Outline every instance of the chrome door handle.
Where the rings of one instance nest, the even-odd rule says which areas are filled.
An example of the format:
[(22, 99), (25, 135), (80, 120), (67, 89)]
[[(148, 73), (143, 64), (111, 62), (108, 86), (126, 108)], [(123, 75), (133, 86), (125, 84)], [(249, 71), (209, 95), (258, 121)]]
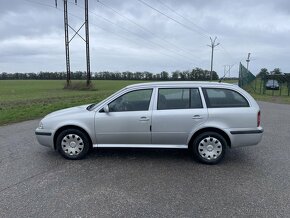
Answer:
[(149, 118), (147, 117), (142, 117), (138, 120), (141, 121), (149, 121)]
[(201, 119), (203, 118), (199, 115), (195, 115), (191, 118), (194, 119)]

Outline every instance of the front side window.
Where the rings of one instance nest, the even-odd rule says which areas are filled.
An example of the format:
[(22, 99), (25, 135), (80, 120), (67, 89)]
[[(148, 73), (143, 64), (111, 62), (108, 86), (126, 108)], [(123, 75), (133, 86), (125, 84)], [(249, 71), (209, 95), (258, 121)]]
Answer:
[(158, 92), (158, 99), (157, 110), (181, 109), (198, 108), (202, 108), (202, 104), (199, 91), (197, 88), (190, 89), (188, 88), (160, 88)]
[(226, 107), (224, 108), (231, 107), (249, 107), (249, 104), (247, 100), (242, 95), (237, 92), (233, 90), (228, 89), (216, 88), (203, 88), (203, 91), (207, 105), (208, 108), (219, 108)]
[(115, 112), (134, 111), (147, 111), (149, 108), (150, 101), (152, 93), (152, 89), (148, 89), (144, 90), (138, 90), (129, 92), (119, 97), (113, 101), (108, 105), (109, 107), (109, 111), (111, 112)]

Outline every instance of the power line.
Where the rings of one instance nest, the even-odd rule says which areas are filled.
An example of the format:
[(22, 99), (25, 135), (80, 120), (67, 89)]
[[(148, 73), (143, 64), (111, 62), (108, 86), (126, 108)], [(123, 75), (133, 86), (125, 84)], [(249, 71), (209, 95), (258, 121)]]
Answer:
[[(162, 39), (156, 34), (150, 30), (139, 24), (126, 16), (125, 16), (110, 6), (106, 4), (99, 0), (97, 0), (98, 3), (114, 12), (116, 14), (124, 19), (125, 19), (129, 22), (133, 24), (139, 28), (143, 31), (147, 33), (149, 33), (155, 37), (161, 40), (161, 41), (166, 43), (172, 46), (176, 49), (189, 54), (190, 52), (190, 56), (193, 56), (198, 59), (200, 57), (195, 56), (196, 55), (189, 50), (181, 48), (173, 43), (165, 39)], [(100, 16), (99, 14), (98, 16)]]
[[(116, 26), (121, 29), (131, 34), (135, 35), (143, 40), (143, 41), (148, 42), (153, 45), (159, 47), (172, 53), (188, 60), (188, 63), (195, 64), (192, 61), (192, 59), (184, 55), (177, 53), (173, 50), (166, 47), (151, 40), (142, 38), (141, 36), (132, 31), (117, 24), (104, 17), (100, 15), (98, 15), (92, 11), (90, 11), (88, 12), (94, 15), (99, 18), (100, 18), (109, 23)], [(84, 8), (78, 5), (77, 6), (77, 7), (82, 8)]]
[(185, 24), (184, 24), (181, 22), (173, 18), (159, 10), (152, 6), (146, 2), (142, 0), (136, 0), (148, 7), (162, 15), (178, 24), (187, 29), (193, 32), (196, 32), (201, 33), (196, 30)]
[(24, 0), (24, 1), (36, 4), (48, 7), (53, 8), (55, 8), (55, 6), (48, 4), (43, 3), (41, 2), (30, 0)]
[[(91, 24), (100, 29), (106, 32), (108, 32), (119, 37), (128, 41), (132, 42), (132, 39), (128, 38), (129, 37), (124, 37), (124, 36), (108, 30), (91, 22)], [(185, 56), (183, 56), (175, 53), (167, 48), (163, 46), (161, 46), (156, 43), (152, 42), (151, 44), (153, 44), (158, 46), (176, 55), (179, 55), (181, 57), (186, 57), (184, 58), (189, 59)], [(160, 51), (157, 51), (161, 54), (170, 58), (174, 59), (177, 57), (170, 55), (169, 55)], [(79, 19), (83, 19), (78, 16), (74, 14), (70, 13), (69, 13), (70, 15)], [(188, 63), (193, 64), (190, 59), (189, 62), (187, 59), (186, 63), (187, 61)], [(136, 45), (140, 45), (139, 44), (138, 42), (134, 41)], [(143, 40), (148, 41), (148, 40), (143, 39)], [(114, 24), (113, 22), (110, 23)], [(154, 51), (156, 51), (155, 49)], [(184, 60), (183, 58), (182, 60)]]
[[(97, 0), (98, 2), (99, 3), (113, 11), (115, 13), (137, 26), (145, 32), (147, 32), (155, 36), (156, 37), (158, 37), (155, 33), (144, 27), (139, 24), (131, 19), (123, 15), (113, 8), (104, 3)], [(142, 39), (148, 41), (137, 34), (113, 22), (112, 22), (108, 19), (100, 16), (95, 14), (96, 16), (100, 17), (105, 20), (106, 19), (106, 22), (109, 22), (114, 25), (116, 25), (120, 28), (128, 32), (128, 31), (132, 34), (136, 35)], [(128, 38), (116, 33), (103, 28), (95, 24), (93, 25), (97, 27), (97, 28), (102, 29), (102, 30), (113, 34), (116, 35), (121, 38), (129, 41), (133, 41), (132, 40)], [(178, 13), (173, 9), (166, 5), (160, 0), (158, 0), (158, 1), (174, 13), (179, 14), (179, 16), (186, 20), (191, 21), (190, 20)], [(177, 55), (184, 58), (189, 59), (190, 59), (190, 64), (192, 59), (180, 54), (176, 53), (175, 54), (172, 50), (161, 45), (157, 46), (160, 47)], [(48, 7), (55, 8), (54, 6), (46, 4), (31, 0), (25, 0), (25, 1), (41, 5)], [(186, 51), (180, 48), (179, 48), (172, 43), (167, 41), (167, 40), (162, 39), (163, 42), (166, 42), (176, 48), (182, 51)], [(164, 53), (160, 51), (157, 52), (161, 53), (161, 54), (171, 58), (176, 58), (172, 56)], [(146, 5), (150, 5), (149, 4), (141, 0), (137, 0), (140, 2)], [(170, 17), (164, 13), (157, 9), (160, 12), (169, 19), (170, 19)], [(76, 17), (79, 19), (81, 18), (71, 13), (68, 13), (72, 16)], [(231, 57), (228, 52), (227, 52), (223, 46), (220, 46), (229, 54), (227, 55)], [(149, 41), (150, 44), (155, 43), (156, 46), (157, 42), (151, 42)], [(184, 27), (188, 29), (187, 27), (189, 27), (186, 25), (184, 26), (181, 24)], [(182, 23), (172, 18), (174, 20), (178, 22), (176, 23)], [(73, 3), (74, 2), (68, 1), (69, 3)], [(195, 31), (191, 29), (189, 26), (190, 30)], [(152, 8), (154, 11), (153, 7), (149, 7)], [(139, 44), (135, 42), (137, 45)], [(74, 3), (76, 3), (76, 0), (75, 1)]]
[(194, 26), (195, 26), (198, 32), (204, 36), (207, 37), (210, 35), (206, 30), (196, 24), (186, 17), (179, 13), (169, 6), (162, 1), (160, 0), (156, 0), (166, 8), (173, 12), (175, 14), (182, 18), (193, 25)]
[[(220, 82), (225, 79), (226, 75), (229, 74), (229, 79), (231, 77), (230, 73), (232, 68), (237, 64), (232, 64), (234, 65), (224, 65), (224, 76), (218, 81)], [(227, 66), (228, 68), (226, 71)]]
[[(199, 32), (200, 34), (200, 31), (195, 30), (179, 21), (173, 18), (159, 10), (152, 6), (146, 2), (142, 0), (136, 0), (148, 7), (162, 15), (178, 24), (187, 29), (194, 32)], [(212, 50), (211, 67), (211, 80), (212, 78), (212, 73), (213, 57), (213, 49)], [(170, 9), (170, 10), (176, 12), (174, 13), (178, 13), (173, 10), (174, 9)], [(208, 36), (205, 34), (203, 34), (203, 36)], [(180, 15), (183, 17), (185, 16)], [(167, 8), (169, 8), (168, 5)], [(215, 47), (217, 46), (212, 47), (214, 48)], [(231, 57), (231, 55), (228, 56)], [(225, 48), (224, 50), (226, 51)], [(187, 19), (186, 17), (185, 19)]]
[[(84, 0), (85, 4), (84, 13), (85, 11), (85, 21), (77, 31), (72, 27), (69, 25), (68, 12), (68, 8), (67, 6), (68, 0), (63, 0), (64, 10), (64, 20), (65, 40), (66, 67), (67, 73), (67, 86), (70, 86), (70, 73), (71, 75), (70, 66), (70, 43), (75, 36), (78, 35), (85, 42), (86, 46), (86, 64), (87, 72), (86, 70), (87, 78), (86, 85), (89, 86), (91, 82), (90, 62), (89, 35), (89, 22), (88, 9), (89, 5), (88, 0)], [(85, 39), (78, 33), (82, 28), (84, 25), (85, 27)], [(68, 30), (69, 28), (73, 30), (75, 33), (71, 39), (69, 41), (69, 34)], [(75, 4), (77, 4), (77, 0), (75, 0)], [(56, 8), (57, 6), (57, 0), (56, 1)]]
[[(199, 32), (204, 36), (210, 35), (205, 29), (199, 26), (186, 17), (179, 13), (169, 6), (162, 1), (161, 0), (157, 0), (158, 2), (166, 8), (173, 12), (175, 14), (182, 18), (193, 25), (198, 29), (200, 30)], [(232, 55), (221, 43), (220, 45), (221, 47), (228, 56), (233, 60)], [(228, 65), (232, 67), (229, 70), (235, 65), (236, 65), (236, 63), (232, 65)]]
[[(136, 0), (148, 7), (162, 15), (178, 24), (187, 29), (191, 31), (200, 33), (202, 32), (193, 29), (187, 25), (175, 19), (164, 13), (160, 10), (157, 9), (148, 3), (142, 0)], [(164, 3), (160, 0), (156, 0), (159, 2), (174, 13), (186, 20), (188, 21), (199, 29), (201, 29), (205, 32), (208, 32), (203, 29), (195, 24), (187, 18), (184, 16), (180, 14), (170, 7)], [(221, 46), (226, 54), (232, 59), (232, 55), (222, 46)], [(203, 36), (208, 36), (205, 34), (203, 34)]]
[[(192, 24), (197, 28), (203, 31), (204, 33), (203, 33), (200, 31), (195, 30), (183, 23), (171, 17), (160, 10), (157, 9), (148, 3), (142, 0), (136, 0), (148, 7), (162, 15), (171, 20), (175, 22), (185, 28), (194, 32), (198, 32), (202, 34), (203, 36), (207, 36), (205, 33), (207, 33), (207, 31), (200, 27), (184, 16), (177, 12), (173, 9), (160, 0), (156, 0), (160, 3), (165, 7), (170, 10), (174, 13), (186, 20)], [(224, 51), (227, 56), (233, 60), (233, 55), (229, 53), (225, 47), (221, 45), (221, 47)], [(233, 61), (235, 62), (235, 60)], [(237, 64), (233, 64), (235, 65)]]
[[(108, 32), (119, 37), (128, 41), (132, 42), (132, 39), (130, 39), (114, 32), (110, 31), (95, 24), (91, 22), (94, 26), (106, 32)], [(36, 4), (51, 8), (56, 9), (60, 12), (62, 13), (62, 10), (58, 8), (55, 8), (55, 6), (38, 2), (37, 1), (29, 0), (23, 0), (25, 1)], [(186, 61), (187, 62), (191, 64), (193, 64), (190, 59), (187, 57), (180, 54), (176, 53), (161, 45), (158, 45), (157, 43), (151, 42), (166, 50), (170, 52), (183, 58), (183, 62), (185, 57), (187, 59), (191, 61)], [(176, 58), (177, 57), (164, 53), (163, 52), (158, 50), (158, 54), (159, 53), (170, 58), (175, 60)], [(69, 15), (76, 18), (80, 20), (82, 20), (84, 19), (72, 13), (68, 12)], [(80, 36), (77, 32), (79, 32), (74, 30), (74, 32)], [(138, 45), (140, 44), (135, 41), (135, 44)], [(68, 1), (68, 3), (73, 3), (69, 1)], [(114, 24), (113, 22), (110, 23)], [(147, 41), (144, 39), (143, 39), (143, 40)], [(71, 26), (70, 28), (72, 28)], [(156, 51), (155, 49), (154, 51)]]

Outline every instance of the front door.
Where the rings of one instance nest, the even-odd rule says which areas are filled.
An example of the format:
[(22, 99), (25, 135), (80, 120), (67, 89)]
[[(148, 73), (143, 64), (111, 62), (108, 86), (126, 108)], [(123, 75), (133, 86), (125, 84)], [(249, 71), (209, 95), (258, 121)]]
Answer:
[(97, 142), (99, 144), (109, 144), (118, 146), (132, 144), (151, 144), (151, 134), (150, 129), (151, 124), (152, 110), (149, 110), (150, 106), (151, 99), (152, 93), (152, 89), (144, 89), (140, 90), (136, 90), (130, 91), (117, 98), (108, 104), (109, 110), (107, 113), (102, 110), (96, 114), (95, 119), (95, 127)]

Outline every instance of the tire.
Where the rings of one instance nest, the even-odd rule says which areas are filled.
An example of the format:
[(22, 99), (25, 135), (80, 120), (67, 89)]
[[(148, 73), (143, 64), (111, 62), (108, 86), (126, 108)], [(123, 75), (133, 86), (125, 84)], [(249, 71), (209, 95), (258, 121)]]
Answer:
[(85, 157), (89, 150), (91, 146), (90, 145), (90, 141), (87, 135), (81, 131), (77, 129), (66, 129), (59, 134), (56, 141), (57, 150), (64, 158), (74, 160), (81, 159)]
[(211, 164), (211, 165), (219, 163), (224, 157), (226, 151), (227, 143), (224, 137), (221, 135), (215, 132), (204, 132), (197, 136), (194, 140), (192, 145), (192, 149), (193, 157), (198, 161), (205, 164)]

